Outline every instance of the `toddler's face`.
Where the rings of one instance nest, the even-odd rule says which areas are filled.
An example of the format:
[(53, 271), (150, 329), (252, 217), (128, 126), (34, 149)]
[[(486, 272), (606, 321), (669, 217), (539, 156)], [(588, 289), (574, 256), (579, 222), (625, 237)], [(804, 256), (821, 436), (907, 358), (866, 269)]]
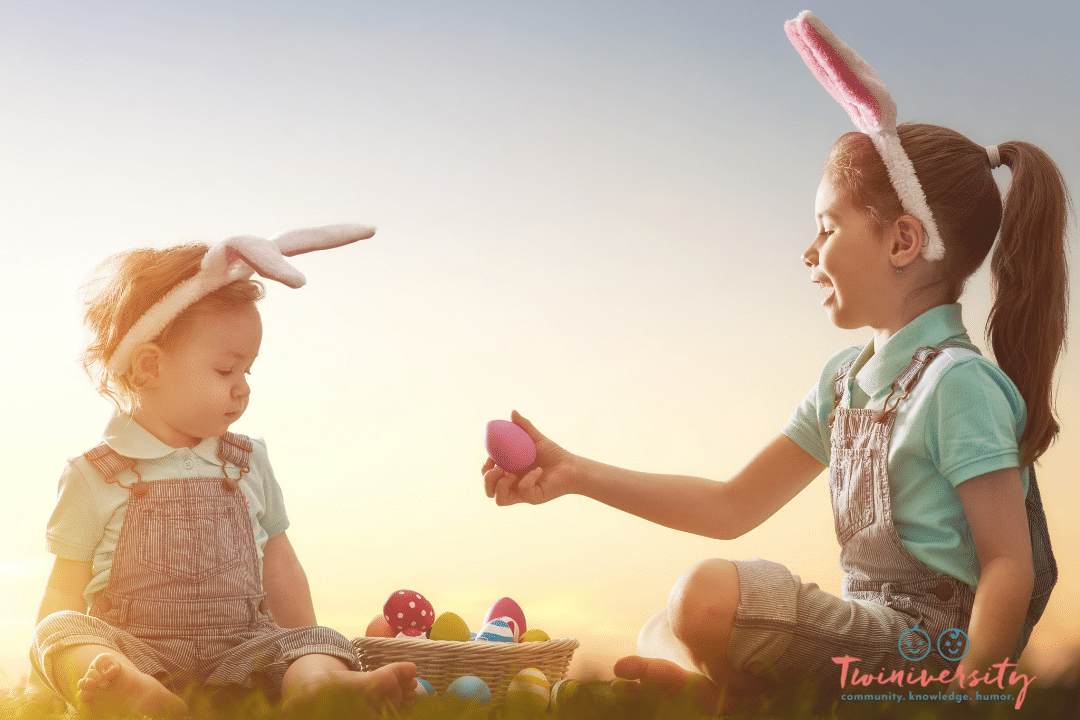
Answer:
[[(241, 308), (198, 312), (184, 331), (160, 358), (158, 383), (143, 401), (143, 408), (157, 417), (158, 437), (173, 447), (192, 447), (202, 439), (221, 435), (242, 415), (248, 404), (250, 391), (247, 376), (260, 348), (262, 333), (261, 319), (254, 305)], [(162, 432), (170, 434), (170, 438), (160, 437)]]

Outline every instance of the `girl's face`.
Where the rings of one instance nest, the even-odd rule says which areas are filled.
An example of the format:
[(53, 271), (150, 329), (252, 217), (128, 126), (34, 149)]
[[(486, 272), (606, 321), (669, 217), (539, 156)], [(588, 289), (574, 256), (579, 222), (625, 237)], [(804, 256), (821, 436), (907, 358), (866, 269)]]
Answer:
[(846, 188), (835, 182), (827, 172), (818, 188), (815, 205), (818, 234), (802, 256), (804, 261), (811, 269), (811, 281), (819, 284), (825, 293), (822, 303), (836, 327), (848, 329), (866, 327), (881, 328), (891, 314), (884, 290), (889, 282), (895, 282), (895, 269), (890, 261), (888, 241), (864, 210), (852, 204)]
[(156, 376), (145, 386), (141, 395), (141, 407), (135, 418), (148, 430), (171, 447), (192, 447), (204, 438), (220, 436), (241, 416), (247, 407), (250, 393), (247, 377), (260, 348), (262, 333), (261, 319), (254, 304), (241, 308), (200, 311), (167, 351), (162, 350), (158, 356)]

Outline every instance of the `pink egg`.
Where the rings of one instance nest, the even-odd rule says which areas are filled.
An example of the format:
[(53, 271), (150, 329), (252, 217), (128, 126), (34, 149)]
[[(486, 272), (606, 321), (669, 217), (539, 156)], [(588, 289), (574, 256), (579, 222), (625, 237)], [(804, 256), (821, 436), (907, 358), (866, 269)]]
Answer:
[(485, 625), (492, 620), (502, 617), (509, 618), (515, 621), (517, 625), (517, 637), (525, 633), (527, 629), (524, 613), (517, 602), (507, 596), (496, 601), (488, 610), (483, 621)]
[(525, 471), (536, 461), (536, 447), (529, 435), (523, 429), (512, 422), (504, 420), (493, 420), (486, 425), (486, 449), (488, 454), (498, 466), (512, 473), (519, 473)]

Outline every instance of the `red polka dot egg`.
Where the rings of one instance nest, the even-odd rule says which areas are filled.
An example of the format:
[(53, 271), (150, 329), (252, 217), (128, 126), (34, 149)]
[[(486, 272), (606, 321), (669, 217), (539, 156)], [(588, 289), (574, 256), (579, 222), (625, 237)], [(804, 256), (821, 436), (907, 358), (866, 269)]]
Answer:
[(431, 603), (419, 593), (409, 590), (400, 590), (391, 594), (384, 604), (383, 615), (389, 626), (399, 633), (406, 630), (416, 630), (420, 633), (426, 632), (433, 624), (435, 615)]

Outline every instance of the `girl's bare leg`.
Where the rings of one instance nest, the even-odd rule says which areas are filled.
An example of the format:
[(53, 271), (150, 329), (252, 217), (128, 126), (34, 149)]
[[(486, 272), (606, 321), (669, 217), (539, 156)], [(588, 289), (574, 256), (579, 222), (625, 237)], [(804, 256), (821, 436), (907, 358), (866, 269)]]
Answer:
[(187, 707), (183, 700), (169, 690), (156, 678), (140, 671), (122, 654), (107, 646), (87, 644), (68, 647), (56, 652), (52, 660), (52, 669), (65, 699), (73, 706), (86, 708), (92, 716), (145, 715), (161, 716), (187, 714)]
[(614, 665), (615, 674), (624, 680), (651, 685), (668, 694), (676, 694), (692, 686), (699, 701), (709, 710), (715, 710), (723, 700), (725, 710), (730, 710), (739, 699), (766, 689), (766, 683), (756, 676), (735, 670), (727, 659), (728, 644), (740, 598), (739, 573), (732, 562), (724, 560), (708, 560), (692, 568), (677, 581), (669, 596), (668, 607), (649, 620), (639, 636), (638, 652), (645, 657), (634, 656), (622, 659)]
[(288, 711), (302, 707), (305, 701), (311, 699), (320, 691), (327, 690), (350, 693), (359, 701), (372, 705), (388, 704), (398, 707), (415, 700), (416, 668), (413, 663), (404, 662), (392, 663), (369, 672), (352, 671), (340, 658), (327, 655), (312, 654), (300, 657), (291, 664), (286, 672), (282, 686), (283, 710)]

